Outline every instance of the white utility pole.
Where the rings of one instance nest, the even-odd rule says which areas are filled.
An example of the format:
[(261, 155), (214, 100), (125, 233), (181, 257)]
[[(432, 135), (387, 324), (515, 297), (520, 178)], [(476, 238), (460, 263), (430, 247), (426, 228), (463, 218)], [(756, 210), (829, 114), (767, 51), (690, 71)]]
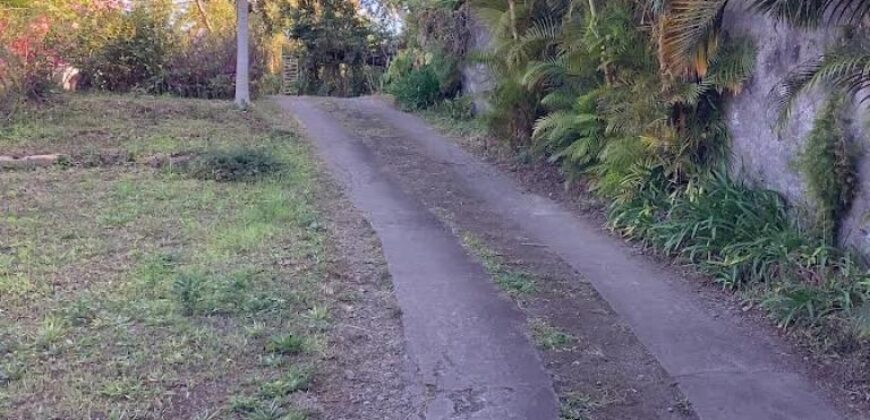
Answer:
[(247, 108), (250, 104), (249, 79), (249, 67), (250, 63), (249, 50), (248, 6), (248, 0), (237, 0), (237, 53), (236, 72), (235, 95), (235, 102), (237, 106), (243, 109)]

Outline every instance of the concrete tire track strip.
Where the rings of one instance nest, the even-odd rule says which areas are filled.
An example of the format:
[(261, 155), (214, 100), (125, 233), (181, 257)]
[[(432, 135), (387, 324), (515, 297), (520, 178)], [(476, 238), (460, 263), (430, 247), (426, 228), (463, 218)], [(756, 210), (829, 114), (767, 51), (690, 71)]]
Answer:
[[(281, 96), (275, 100), (299, 122), (334, 175), (345, 186), (352, 202), (363, 212), (380, 238), (401, 309), (408, 352), (419, 380), (420, 416), (426, 419), (557, 419), (558, 403), (552, 385), (538, 355), (525, 334), (524, 318), (508, 300), (501, 297), (480, 265), (468, 256), (457, 240), (429, 211), (382, 171), (369, 150), (317, 104), (323, 99)], [(377, 117), (404, 134), (403, 140), (417, 143), (430, 159), (448, 163), (480, 198), (500, 215), (524, 228), (529, 235), (586, 277), (679, 385), (701, 419), (730, 420), (831, 420), (843, 418), (804, 375), (789, 368), (772, 344), (729, 319), (715, 318), (686, 286), (672, 280), (673, 274), (655, 264), (634, 256), (625, 244), (602, 233), (596, 225), (565, 210), (548, 198), (524, 192), (496, 169), (471, 156), (416, 117), (398, 111), (377, 98), (329, 99)]]

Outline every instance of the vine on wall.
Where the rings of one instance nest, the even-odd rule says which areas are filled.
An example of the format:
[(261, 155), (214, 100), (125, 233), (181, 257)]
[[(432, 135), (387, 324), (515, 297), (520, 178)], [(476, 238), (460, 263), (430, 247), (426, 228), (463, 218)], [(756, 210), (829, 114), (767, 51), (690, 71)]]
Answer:
[(855, 194), (857, 183), (856, 160), (844, 128), (844, 122), (841, 117), (844, 109), (844, 99), (840, 94), (830, 98), (815, 120), (813, 128), (807, 138), (805, 147), (799, 157), (798, 163), (800, 172), (804, 176), (808, 192), (814, 203), (816, 218), (816, 227), (827, 243), (836, 244), (841, 221), (849, 210)]

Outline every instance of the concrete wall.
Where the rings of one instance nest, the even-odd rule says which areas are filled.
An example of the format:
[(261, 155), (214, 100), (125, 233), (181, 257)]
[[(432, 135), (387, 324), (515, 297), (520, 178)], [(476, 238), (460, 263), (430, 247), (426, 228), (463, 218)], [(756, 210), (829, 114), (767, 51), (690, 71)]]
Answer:
[[(731, 4), (724, 17), (725, 30), (735, 35), (751, 36), (755, 41), (757, 49), (756, 71), (742, 93), (729, 101), (727, 108), (727, 116), (733, 151), (732, 168), (743, 179), (755, 185), (772, 189), (782, 193), (791, 204), (812, 210), (812, 204), (806, 195), (806, 184), (794, 164), (816, 117), (816, 113), (826, 100), (825, 92), (811, 92), (800, 99), (786, 129), (779, 132), (772, 127), (777, 118), (777, 100), (772, 94), (773, 88), (796, 66), (820, 55), (826, 46), (837, 41), (840, 30), (808, 30), (795, 28), (746, 11), (740, 1)], [(870, 159), (866, 155), (870, 136), (863, 117), (869, 112), (865, 110), (853, 110), (847, 117), (851, 140), (859, 154), (859, 191), (849, 215), (843, 222), (840, 236), (844, 243), (870, 256)]]

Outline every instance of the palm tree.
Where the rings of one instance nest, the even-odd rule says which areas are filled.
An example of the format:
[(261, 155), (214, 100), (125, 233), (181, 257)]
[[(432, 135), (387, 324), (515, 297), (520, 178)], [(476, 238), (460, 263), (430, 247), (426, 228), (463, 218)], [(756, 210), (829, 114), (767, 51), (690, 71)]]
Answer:
[(235, 100), (236, 105), (242, 109), (247, 108), (250, 104), (249, 81), (249, 69), (248, 14), (248, 0), (237, 0), (237, 50), (236, 73)]

